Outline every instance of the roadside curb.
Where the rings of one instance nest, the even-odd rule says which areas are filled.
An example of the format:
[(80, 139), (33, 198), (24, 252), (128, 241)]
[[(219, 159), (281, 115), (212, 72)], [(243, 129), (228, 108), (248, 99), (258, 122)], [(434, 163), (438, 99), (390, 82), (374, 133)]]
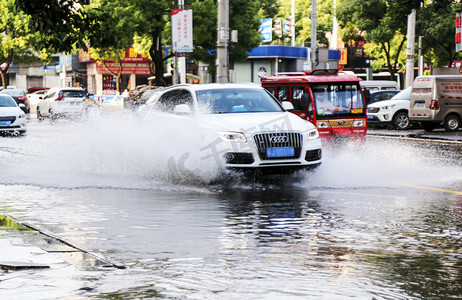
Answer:
[(396, 132), (394, 131), (389, 133), (383, 132), (368, 132), (366, 137), (397, 139), (413, 141), (428, 142), (444, 144), (458, 145), (462, 145), (462, 136), (437, 136), (428, 134), (424, 134), (412, 132)]

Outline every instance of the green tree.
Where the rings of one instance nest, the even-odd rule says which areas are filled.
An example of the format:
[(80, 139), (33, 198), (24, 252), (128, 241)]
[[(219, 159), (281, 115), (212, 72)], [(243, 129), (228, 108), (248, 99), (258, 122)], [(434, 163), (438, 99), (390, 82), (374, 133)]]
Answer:
[(38, 33), (35, 49), (46, 49), (50, 52), (56, 53), (63, 52), (70, 53), (77, 49), (86, 47), (85, 38), (87, 32), (92, 31), (96, 20), (86, 13), (84, 8), (81, 4), (80, 0), (14, 0), (17, 10), (20, 10), (30, 17), (28, 24), (31, 31)]
[[(365, 33), (365, 40), (378, 46), (379, 47), (368, 46), (374, 49), (373, 53), (368, 54), (379, 60), (373, 65), (377, 68), (387, 67), (393, 81), (402, 63), (401, 58), (401, 54), (405, 47), (407, 24), (407, 17), (413, 7), (417, 6), (418, 1), (410, 0), (396, 1), (398, 0), (373, 0), (369, 1), (353, 0), (343, 0), (338, 3), (337, 15), (340, 27), (350, 33), (353, 33), (351, 26), (355, 27), (358, 33)], [(384, 61), (384, 65), (379, 64)]]
[[(98, 64), (102, 64), (108, 72), (115, 77), (116, 85), (116, 92), (120, 93), (120, 78), (123, 71), (123, 60), (125, 56), (126, 49), (133, 45), (133, 23), (129, 21), (132, 14), (130, 7), (120, 6), (113, 1), (105, 0), (100, 0), (95, 2), (94, 7), (88, 9), (88, 12), (98, 17), (99, 22), (94, 25), (94, 31), (88, 33), (87, 38), (90, 44), (90, 54), (92, 58), (96, 60)], [(118, 66), (117, 69), (109, 68), (107, 64), (114, 61)], [(100, 33), (105, 31), (105, 35)]]
[[(312, 10), (311, 8), (312, 0), (295, 0), (295, 31), (297, 44), (302, 45), (306, 43), (311, 43), (311, 18)], [(333, 0), (317, 0), (317, 44), (321, 47), (328, 47), (329, 45), (326, 34), (333, 31)], [(282, 17), (284, 21), (291, 13), (292, 0), (280, 0), (280, 10), (277, 16)], [(289, 45), (289, 42), (285, 43)]]
[(445, 6), (438, 2), (436, 3), (427, 4), (425, 8), (419, 11), (417, 15), (421, 17), (416, 29), (417, 34), (422, 28), (422, 45), (424, 56), (424, 60), (436, 67), (451, 66), (453, 61), (461, 57), (461, 54), (455, 51), (455, 28), (454, 24), (455, 16), (455, 10), (460, 8), (460, 4), (453, 4)]
[(34, 43), (35, 34), (29, 29), (30, 17), (24, 16), (22, 11), (17, 9), (14, 4), (14, 0), (0, 0), (0, 71), (3, 88), (6, 88), (6, 74), (13, 60), (18, 59), (24, 59), (33, 55), (31, 48)]
[[(258, 31), (262, 15), (260, 9), (260, 1), (232, 0), (229, 4), (229, 8), (230, 14), (229, 18), (230, 22), (230, 30), (238, 30), (238, 43), (230, 43), (229, 48), (228, 47), (230, 64), (247, 59), (249, 51), (261, 44), (261, 39)], [(216, 23), (217, 25), (217, 8), (215, 0), (207, 0), (201, 1), (197, 0), (192, 3), (194, 26), (194, 47), (193, 58), (199, 61), (207, 62), (210, 66), (211, 73), (215, 73), (216, 46), (217, 36)]]

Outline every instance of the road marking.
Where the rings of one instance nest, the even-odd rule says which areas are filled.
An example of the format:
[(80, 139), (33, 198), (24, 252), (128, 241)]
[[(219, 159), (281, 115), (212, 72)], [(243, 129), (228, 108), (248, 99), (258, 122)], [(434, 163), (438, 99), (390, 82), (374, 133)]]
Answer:
[(415, 185), (403, 184), (396, 184), (402, 186), (414, 188), (428, 190), (443, 192), (447, 193), (451, 193), (458, 194), (462, 195), (462, 191), (458, 191), (454, 190), (443, 189), (428, 187)]

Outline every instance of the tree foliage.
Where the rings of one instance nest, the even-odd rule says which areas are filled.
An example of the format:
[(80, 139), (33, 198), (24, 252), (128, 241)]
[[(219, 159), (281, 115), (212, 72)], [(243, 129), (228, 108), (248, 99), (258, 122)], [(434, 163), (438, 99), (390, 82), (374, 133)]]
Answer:
[(46, 1), (40, 0), (14, 0), (17, 9), (23, 11), (26, 15), (31, 16), (29, 24), (31, 31), (39, 33), (37, 36), (36, 49), (47, 49), (53, 53), (65, 52), (70, 53), (80, 48), (85, 48), (85, 36), (87, 32), (91, 31), (95, 22), (91, 15), (87, 15), (79, 0), (50, 0)]
[(32, 47), (35, 43), (35, 35), (30, 29), (28, 25), (30, 22), (30, 16), (24, 16), (22, 11), (17, 9), (14, 4), (14, 0), (0, 0), (0, 69), (2, 85), (6, 89), (6, 83), (5, 76), (13, 60), (20, 60), (28, 57), (33, 56)]
[[(250, 51), (261, 43), (260, 36), (258, 32), (261, 17), (263, 19), (263, 14), (267, 15), (273, 11), (272, 1), (267, 0), (263, 1), (269, 10), (264, 13), (260, 10), (260, 1), (233, 0), (229, 2), (229, 24), (230, 30), (238, 30), (238, 43), (229, 43), (228, 51), (230, 63), (241, 61), (245, 61)], [(199, 1), (195, 0), (192, 4), (194, 24), (194, 47), (193, 58), (200, 61), (207, 62), (210, 66), (212, 73), (215, 73), (216, 48), (217, 34), (216, 26), (217, 22), (217, 8), (216, 1), (210, 0)]]
[[(119, 84), (121, 75), (123, 71), (123, 60), (125, 56), (126, 49), (133, 44), (133, 23), (129, 22), (131, 14), (130, 8), (118, 6), (113, 1), (103, 0), (99, 0), (93, 7), (88, 10), (92, 15), (97, 16), (99, 22), (93, 27), (98, 29), (88, 33), (87, 39), (91, 47), (90, 52), (91, 57), (104, 66), (108, 73), (112, 74), (115, 78), (116, 84), (116, 91), (119, 92), (120, 90)], [(117, 69), (109, 68), (108, 65), (109, 62), (114, 62), (118, 65)], [(100, 32), (111, 33), (110, 35), (104, 34)]]
[[(400, 68), (402, 55), (401, 54), (405, 46), (407, 23), (407, 16), (413, 7), (403, 6), (399, 1), (391, 0), (373, 0), (369, 1), (355, 0), (341, 0), (338, 6), (337, 15), (342, 31), (343, 36), (347, 34), (352, 35), (355, 28), (358, 35), (364, 35), (366, 41), (377, 45), (377, 47), (369, 46), (368, 49), (375, 49), (368, 54), (375, 58), (374, 67), (379, 68), (386, 66), (391, 75), (391, 79), (395, 79), (396, 74)], [(412, 2), (412, 0), (404, 0), (404, 2)]]
[(460, 9), (460, 5), (452, 5), (445, 6), (438, 2), (429, 4), (418, 12), (418, 16), (421, 16), (416, 32), (422, 32), (422, 45), (424, 56), (424, 60), (433, 66), (438, 67), (451, 66), (454, 60), (461, 58), (461, 54), (455, 51), (455, 28), (454, 24), (455, 16), (455, 10)]

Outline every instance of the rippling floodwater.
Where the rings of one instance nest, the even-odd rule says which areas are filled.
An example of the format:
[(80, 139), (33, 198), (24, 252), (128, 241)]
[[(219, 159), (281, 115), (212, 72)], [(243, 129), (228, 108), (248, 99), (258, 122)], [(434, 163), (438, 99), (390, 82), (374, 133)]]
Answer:
[[(189, 147), (186, 159), (184, 144), (174, 143), (168, 147), (162, 143), (170, 133), (161, 123), (157, 131), (134, 120), (114, 116), (84, 124), (65, 123), (55, 125), (32, 123), (28, 134), (20, 138), (0, 138), (0, 157), (3, 170), (0, 174), (0, 208), (14, 217), (48, 230), (69, 241), (128, 266), (123, 270), (110, 270), (81, 275), (81, 285), (91, 288), (84, 296), (94, 298), (238, 299), (454, 299), (462, 296), (462, 172), (457, 149), (445, 149), (390, 140), (369, 139), (366, 144), (326, 149), (323, 165), (314, 172), (294, 178), (252, 183), (238, 176), (226, 181), (215, 181), (216, 166), (195, 160), (202, 154)], [(181, 180), (172, 180), (169, 174), (173, 165), (178, 167), (182, 157), (188, 172)], [(193, 136), (188, 131), (175, 135), (182, 137)]]

